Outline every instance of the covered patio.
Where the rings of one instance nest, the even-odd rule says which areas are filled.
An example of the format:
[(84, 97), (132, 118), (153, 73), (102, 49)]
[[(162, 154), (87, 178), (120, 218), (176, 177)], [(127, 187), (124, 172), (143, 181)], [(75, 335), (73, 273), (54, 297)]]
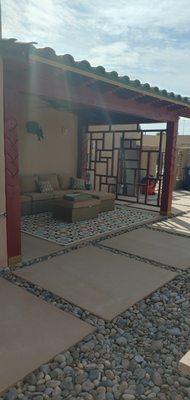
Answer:
[[(1, 54), (1, 93), (4, 98), (0, 122), (2, 127), (1, 146), (4, 151), (0, 157), (2, 177), (0, 234), (2, 238), (0, 266), (12, 266), (0, 271), (1, 304), (2, 304), (0, 340), (0, 393), (10, 388), (4, 398), (22, 398), (22, 392), (28, 398), (41, 397), (62, 398), (136, 398), (150, 398), (154, 388), (154, 394), (164, 392), (169, 399), (171, 386), (166, 373), (178, 383), (175, 389), (177, 395), (182, 384), (180, 373), (176, 373), (179, 360), (187, 347), (188, 328), (187, 311), (189, 296), (189, 221), (190, 193), (176, 191), (172, 208), (172, 195), (175, 171), (175, 149), (179, 115), (190, 116), (190, 103), (186, 99), (125, 77), (118, 77), (116, 72), (107, 73), (103, 67), (92, 68), (87, 61), (77, 62), (70, 56), (57, 56), (51, 48), (37, 49), (31, 44), (18, 43), (13, 40), (2, 40), (0, 44)], [(65, 191), (58, 185), (66, 176), (86, 179), (89, 187), (84, 196), (96, 191), (96, 197), (90, 200), (93, 207), (101, 207), (101, 211), (93, 218), (73, 222), (59, 221), (50, 210), (44, 212), (41, 196), (48, 197), (35, 190), (36, 176), (48, 176), (55, 188), (51, 194), (53, 203)], [(165, 122), (165, 129), (159, 132), (159, 146), (154, 153), (144, 146), (142, 124)], [(155, 195), (149, 195), (150, 183), (156, 174)], [(18, 354), (23, 358), (18, 367)], [(26, 188), (21, 192), (20, 181)]]
[[(1, 231), (7, 245), (7, 251), (3, 245), (2, 265), (18, 264), (21, 259), (21, 199), (19, 183), (19, 174), (24, 175), (29, 174), (66, 172), (76, 176), (85, 178), (89, 173), (91, 188), (105, 192), (115, 193), (118, 200), (126, 200), (125, 193), (120, 191), (123, 181), (122, 159), (118, 157), (126, 152), (133, 154), (126, 169), (136, 171), (136, 184), (137, 190), (135, 195), (128, 196), (136, 203), (154, 205), (149, 202), (148, 187), (148, 180), (151, 173), (151, 155), (147, 155), (146, 167), (142, 167), (140, 158), (135, 159), (133, 150), (140, 151), (143, 134), (140, 124), (165, 123), (167, 127), (160, 132), (160, 143), (157, 156), (157, 190), (156, 205), (162, 214), (167, 216), (171, 215), (173, 185), (175, 170), (175, 151), (179, 116), (190, 117), (190, 104), (188, 99), (146, 84), (141, 84), (138, 80), (132, 81), (126, 76), (120, 78), (116, 72), (106, 72), (103, 67), (93, 67), (86, 61), (76, 62), (71, 55), (58, 56), (51, 48), (36, 49), (32, 43), (21, 43), (11, 40), (1, 40), (0, 46), (1, 56), (1, 74), (3, 83), (1, 90), (4, 94), (4, 118), (1, 114), (1, 123), (4, 128), (4, 141), (1, 137), (6, 156), (2, 158), (5, 186), (5, 195), (2, 200), (2, 216)], [(38, 122), (38, 130), (35, 135), (29, 129), (26, 133), (26, 125), (30, 122)], [(162, 135), (166, 131), (166, 140), (164, 161), (161, 157), (162, 143)], [(145, 179), (144, 194), (140, 193), (143, 168)], [(107, 168), (106, 173), (102, 172), (101, 168)], [(132, 182), (127, 182), (129, 187)], [(93, 149), (95, 156), (93, 160)]]

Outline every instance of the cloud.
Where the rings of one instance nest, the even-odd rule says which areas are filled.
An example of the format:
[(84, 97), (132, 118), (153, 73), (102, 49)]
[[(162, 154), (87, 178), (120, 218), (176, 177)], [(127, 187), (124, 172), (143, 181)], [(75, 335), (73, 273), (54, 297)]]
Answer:
[(121, 41), (119, 42), (120, 41), (112, 43), (105, 45), (98, 45), (92, 48), (89, 52), (89, 61), (93, 64), (91, 65), (96, 65), (98, 64), (103, 65), (109, 70), (114, 69), (118, 69), (118, 59), (120, 64), (120, 69), (125, 66), (125, 71), (128, 66), (130, 66), (137, 65), (139, 60), (139, 56), (137, 52), (133, 51), (131, 51), (127, 44), (127, 43)]

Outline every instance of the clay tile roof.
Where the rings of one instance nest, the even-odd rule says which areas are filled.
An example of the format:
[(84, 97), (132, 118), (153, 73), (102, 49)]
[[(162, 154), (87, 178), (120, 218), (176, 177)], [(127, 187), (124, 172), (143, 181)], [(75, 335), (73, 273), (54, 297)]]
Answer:
[(116, 83), (121, 83), (126, 86), (127, 89), (131, 88), (133, 90), (137, 89), (143, 91), (147, 95), (151, 96), (151, 95), (160, 97), (164, 100), (173, 101), (182, 104), (185, 106), (190, 107), (190, 97), (183, 97), (179, 94), (175, 94), (164, 89), (163, 90), (156, 87), (152, 87), (147, 83), (142, 83), (138, 80), (132, 80), (127, 76), (119, 76), (117, 71), (107, 72), (103, 66), (92, 67), (90, 63), (86, 60), (79, 61), (75, 61), (72, 55), (68, 54), (62, 55), (57, 55), (55, 51), (51, 47), (37, 48), (33, 45), (37, 44), (34, 42), (24, 43), (26, 42), (19, 42), (13, 38), (8, 39), (4, 39), (0, 40), (0, 53), (7, 55), (18, 56), (28, 57), (29, 56), (34, 55), (52, 60), (64, 65), (76, 68), (76, 69), (92, 73), (96, 75), (109, 80)]

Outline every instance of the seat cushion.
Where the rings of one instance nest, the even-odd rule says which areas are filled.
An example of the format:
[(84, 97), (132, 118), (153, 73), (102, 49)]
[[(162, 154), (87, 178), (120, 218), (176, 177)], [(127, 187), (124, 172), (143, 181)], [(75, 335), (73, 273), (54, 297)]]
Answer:
[(27, 176), (20, 176), (20, 186), (21, 194), (23, 194), (27, 193), (34, 192), (37, 190), (37, 186), (36, 183), (38, 179), (39, 178), (35, 175)]
[(103, 201), (104, 200), (111, 200), (113, 199), (114, 201), (115, 197), (115, 194), (113, 193), (93, 191), (88, 191), (88, 193), (92, 195), (92, 197), (99, 199)]
[(55, 193), (56, 192), (46, 193), (34, 192), (36, 193), (30, 193), (30, 194), (32, 201), (34, 201), (49, 200), (54, 199), (58, 197)]
[(27, 201), (27, 203), (32, 201), (31, 196), (29, 195), (21, 195), (21, 203), (26, 203)]
[(55, 198), (63, 198), (64, 196), (64, 191), (60, 190), (56, 190), (53, 192), (55, 196)]
[(55, 190), (60, 190), (60, 187), (57, 174), (53, 173), (51, 174), (39, 175), (38, 179), (40, 180), (38, 181), (49, 181), (54, 191)]
[(61, 191), (62, 190), (68, 190), (70, 188), (71, 178), (70, 174), (62, 173), (64, 174), (58, 174), (58, 179)]

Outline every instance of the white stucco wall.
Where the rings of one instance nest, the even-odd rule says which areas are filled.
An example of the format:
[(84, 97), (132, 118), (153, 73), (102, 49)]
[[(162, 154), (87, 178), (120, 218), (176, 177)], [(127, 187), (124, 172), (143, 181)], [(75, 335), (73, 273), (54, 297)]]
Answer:
[(4, 147), (4, 127), (3, 104), (3, 63), (1, 57), (0, 59), (0, 267), (8, 265), (7, 264), (7, 248), (6, 225), (6, 218), (2, 215), (6, 212), (5, 193), (5, 170)]

